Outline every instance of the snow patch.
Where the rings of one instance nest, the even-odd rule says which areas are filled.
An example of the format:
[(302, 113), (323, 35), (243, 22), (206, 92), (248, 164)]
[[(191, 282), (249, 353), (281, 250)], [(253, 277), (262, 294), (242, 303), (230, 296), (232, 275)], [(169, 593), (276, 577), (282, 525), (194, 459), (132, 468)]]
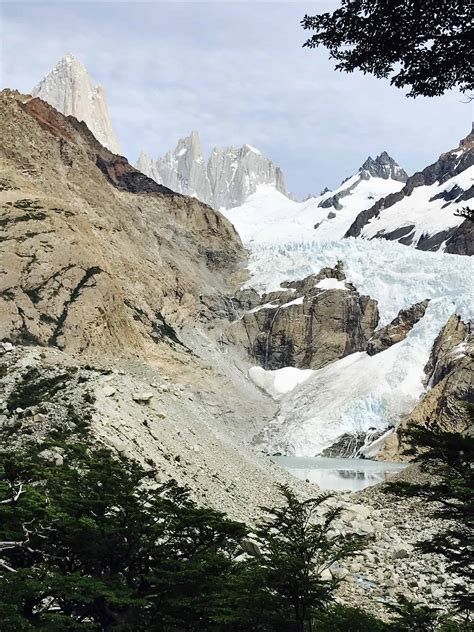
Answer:
[(282, 396), (292, 391), (300, 384), (306, 381), (315, 372), (310, 369), (300, 369), (291, 367), (287, 367), (275, 370), (266, 370), (257, 366), (249, 369), (248, 373), (250, 378), (257, 386), (271, 395), (274, 399), (278, 399)]
[(315, 287), (326, 290), (334, 289), (335, 290), (343, 290), (348, 291), (345, 282), (332, 278), (326, 278), (321, 280), (317, 283)]

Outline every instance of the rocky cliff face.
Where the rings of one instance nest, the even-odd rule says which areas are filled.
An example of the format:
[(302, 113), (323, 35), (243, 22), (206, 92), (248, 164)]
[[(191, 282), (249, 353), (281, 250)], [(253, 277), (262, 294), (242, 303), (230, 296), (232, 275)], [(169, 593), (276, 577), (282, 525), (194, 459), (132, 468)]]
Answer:
[(243, 313), (239, 320), (231, 324), (230, 337), (248, 350), (253, 362), (269, 370), (289, 367), (318, 369), (334, 361), (355, 352), (364, 350), (378, 323), (377, 302), (369, 297), (360, 295), (353, 286), (344, 282), (345, 276), (340, 265), (333, 269), (326, 268), (316, 275), (311, 275), (303, 280), (285, 284), (288, 289), (264, 295), (261, 300), (261, 304)]
[(427, 300), (415, 304), (406, 309), (402, 309), (395, 318), (387, 325), (376, 331), (372, 337), (368, 342), (366, 351), (370, 355), (374, 355), (383, 351), (395, 344), (404, 340), (415, 324), (424, 316), (429, 300)]
[(116, 154), (120, 153), (120, 145), (114, 132), (108, 110), (105, 92), (102, 86), (95, 86), (92, 81), (87, 71), (80, 61), (70, 54), (60, 60), (53, 70), (33, 88), (31, 95), (39, 97), (67, 116), (72, 115), (80, 121), (84, 121), (99, 142)]
[(370, 177), (375, 177), (385, 179), (390, 179), (401, 182), (406, 183), (408, 179), (408, 175), (385, 150), (373, 160), (370, 156), (363, 164), (360, 170), (361, 175), (364, 179), (368, 179)]
[(180, 139), (174, 151), (168, 152), (164, 157), (154, 160), (150, 159), (146, 153), (142, 152), (137, 163), (137, 168), (158, 182), (178, 192), (195, 197), (217, 209), (230, 208), (241, 205), (250, 194), (254, 193), (259, 185), (270, 185), (288, 197), (282, 171), (256, 149), (248, 145), (238, 148), (214, 148), (206, 164), (201, 152), (201, 145), (198, 133), (194, 131), (188, 137)]
[(389, 460), (407, 458), (403, 453), (406, 443), (405, 433), (407, 426), (414, 424), (429, 428), (458, 432), (466, 430), (468, 423), (468, 417), (463, 403), (474, 403), (474, 335), (471, 330), (471, 325), (464, 323), (458, 316), (452, 315), (436, 339), (428, 362), (425, 368), (426, 382), (430, 389), (417, 405), (412, 412), (401, 420), (394, 433), (387, 438), (377, 458)]
[(179, 345), (176, 330), (188, 322), (206, 318), (206, 307), (200, 297), (210, 295), (217, 305), (230, 290), (245, 256), (241, 243), (232, 225), (223, 217), (197, 200), (178, 195), (158, 184), (100, 145), (84, 124), (71, 117), (65, 117), (43, 101), (4, 91), (1, 95), (1, 157), (4, 176), (1, 189), (2, 269), (8, 271), (1, 277), (0, 298), (1, 325), (0, 338), (17, 342), (51, 345), (71, 351), (106, 352), (110, 354), (154, 354), (160, 341)]
[(474, 196), (474, 131), (460, 142), (458, 148), (441, 155), (435, 163), (410, 177), (401, 191), (393, 193), (379, 200), (371, 207), (359, 214), (347, 232), (346, 237), (380, 238), (398, 241), (405, 245), (410, 245), (422, 250), (434, 250), (443, 249), (451, 254), (474, 255), (473, 223), (460, 217), (458, 213)]

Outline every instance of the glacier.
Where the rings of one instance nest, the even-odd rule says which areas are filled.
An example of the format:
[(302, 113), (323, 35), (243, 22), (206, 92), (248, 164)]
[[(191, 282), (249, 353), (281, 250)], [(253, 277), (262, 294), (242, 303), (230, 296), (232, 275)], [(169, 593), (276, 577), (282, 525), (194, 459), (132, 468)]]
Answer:
[[(428, 298), (430, 302), (424, 317), (415, 325), (405, 340), (374, 356), (361, 352), (352, 354), (327, 366), (304, 375), (266, 370), (259, 367), (250, 368), (251, 379), (280, 402), (278, 414), (255, 440), (267, 453), (280, 453), (293, 456), (315, 456), (335, 443), (342, 435), (386, 430), (394, 426), (401, 417), (411, 411), (426, 390), (424, 368), (436, 336), (452, 314), (458, 314), (466, 322), (474, 320), (474, 260), (470, 257), (418, 250), (393, 241), (343, 237), (346, 224), (351, 222), (364, 206), (368, 208), (375, 196), (381, 198), (388, 187), (396, 190), (404, 183), (376, 178), (363, 181), (341, 203), (343, 208), (327, 219), (327, 209), (320, 206), (321, 197), (299, 203), (286, 199), (270, 187), (261, 187), (240, 207), (224, 212), (234, 224), (250, 252), (249, 279), (245, 284), (261, 293), (279, 290), (283, 281), (298, 280), (342, 261), (347, 279), (362, 293), (376, 299), (379, 305), (381, 326), (391, 321), (401, 309)], [(326, 220), (315, 229), (323, 213)]]

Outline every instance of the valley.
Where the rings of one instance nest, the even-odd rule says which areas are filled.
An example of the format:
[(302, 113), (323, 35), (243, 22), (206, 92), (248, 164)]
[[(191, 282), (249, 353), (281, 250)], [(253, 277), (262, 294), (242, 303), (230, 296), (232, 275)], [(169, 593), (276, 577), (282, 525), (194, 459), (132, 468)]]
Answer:
[[(364, 536), (365, 550), (325, 569), (325, 581), (338, 580), (338, 601), (386, 618), (398, 595), (449, 611), (449, 594), (454, 585), (467, 586), (467, 579), (449, 573), (442, 555), (417, 553), (418, 538), (436, 536), (444, 526), (421, 499), (390, 496), (384, 484), (386, 480), (427, 484), (427, 476), (406, 454), (408, 424), (437, 431), (464, 432), (469, 422), (463, 403), (474, 403), (474, 272), (472, 222), (458, 213), (474, 195), (474, 133), (421, 172), (410, 176), (385, 152), (367, 160), (337, 188), (299, 202), (287, 191), (283, 172), (254, 147), (215, 148), (206, 164), (195, 132), (160, 159), (152, 160), (142, 153), (135, 168), (119, 151), (102, 89), (97, 88), (80, 62), (68, 54), (29, 96), (9, 88), (1, 92), (0, 266), (0, 424), (17, 450), (26, 442), (47, 446), (45, 461), (60, 469), (68, 453), (59, 439), (66, 430), (75, 437), (85, 414), (92, 442), (153, 472), (155, 485), (173, 481), (187, 490), (197, 506), (215, 509), (254, 529), (265, 506), (279, 506), (281, 484), (303, 501), (327, 489), (334, 493), (325, 501), (328, 508), (340, 507), (333, 526), (335, 537)], [(252, 544), (242, 544), (244, 554), (252, 554)]]

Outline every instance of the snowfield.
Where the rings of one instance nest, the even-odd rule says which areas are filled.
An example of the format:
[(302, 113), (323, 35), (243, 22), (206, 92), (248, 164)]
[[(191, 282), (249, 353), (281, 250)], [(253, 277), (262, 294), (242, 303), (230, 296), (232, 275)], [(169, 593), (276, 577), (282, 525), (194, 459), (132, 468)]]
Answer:
[(416, 245), (423, 235), (434, 235), (447, 229), (458, 226), (464, 221), (463, 217), (454, 214), (468, 204), (465, 200), (448, 204), (444, 198), (434, 199), (444, 193), (448, 193), (454, 189), (460, 192), (468, 190), (474, 183), (474, 167), (470, 167), (461, 173), (441, 184), (437, 182), (432, 185), (415, 187), (411, 195), (405, 197), (398, 203), (381, 211), (379, 216), (372, 219), (362, 231), (361, 236), (371, 238), (379, 234), (391, 232), (401, 227), (415, 226), (410, 233), (412, 237), (412, 244)]
[[(251, 379), (274, 397), (280, 399), (280, 414), (265, 428), (261, 444), (268, 452), (299, 456), (313, 456), (330, 446), (343, 434), (388, 429), (413, 408), (426, 389), (423, 383), (424, 368), (436, 337), (452, 313), (458, 314), (466, 322), (474, 319), (474, 258), (435, 252), (420, 251), (392, 241), (341, 238), (358, 213), (373, 204), (374, 191), (381, 183), (371, 179), (360, 183), (353, 193), (342, 200), (344, 207), (333, 219), (327, 219), (317, 230), (313, 228), (329, 211), (318, 207), (319, 197), (303, 203), (292, 202), (270, 187), (262, 187), (240, 207), (225, 212), (226, 216), (233, 222), (250, 252), (250, 278), (246, 285), (262, 293), (277, 290), (282, 282), (301, 279), (341, 260), (347, 277), (361, 293), (377, 299), (381, 316), (379, 326), (389, 323), (401, 309), (428, 298), (430, 302), (426, 314), (403, 341), (372, 357), (365, 353), (355, 353), (318, 370), (302, 374), (292, 367), (270, 372), (256, 366), (250, 370)], [(397, 182), (381, 180), (385, 186), (404, 186)], [(330, 285), (342, 290), (345, 284), (332, 281)], [(353, 200), (358, 188), (363, 185), (365, 189)]]

